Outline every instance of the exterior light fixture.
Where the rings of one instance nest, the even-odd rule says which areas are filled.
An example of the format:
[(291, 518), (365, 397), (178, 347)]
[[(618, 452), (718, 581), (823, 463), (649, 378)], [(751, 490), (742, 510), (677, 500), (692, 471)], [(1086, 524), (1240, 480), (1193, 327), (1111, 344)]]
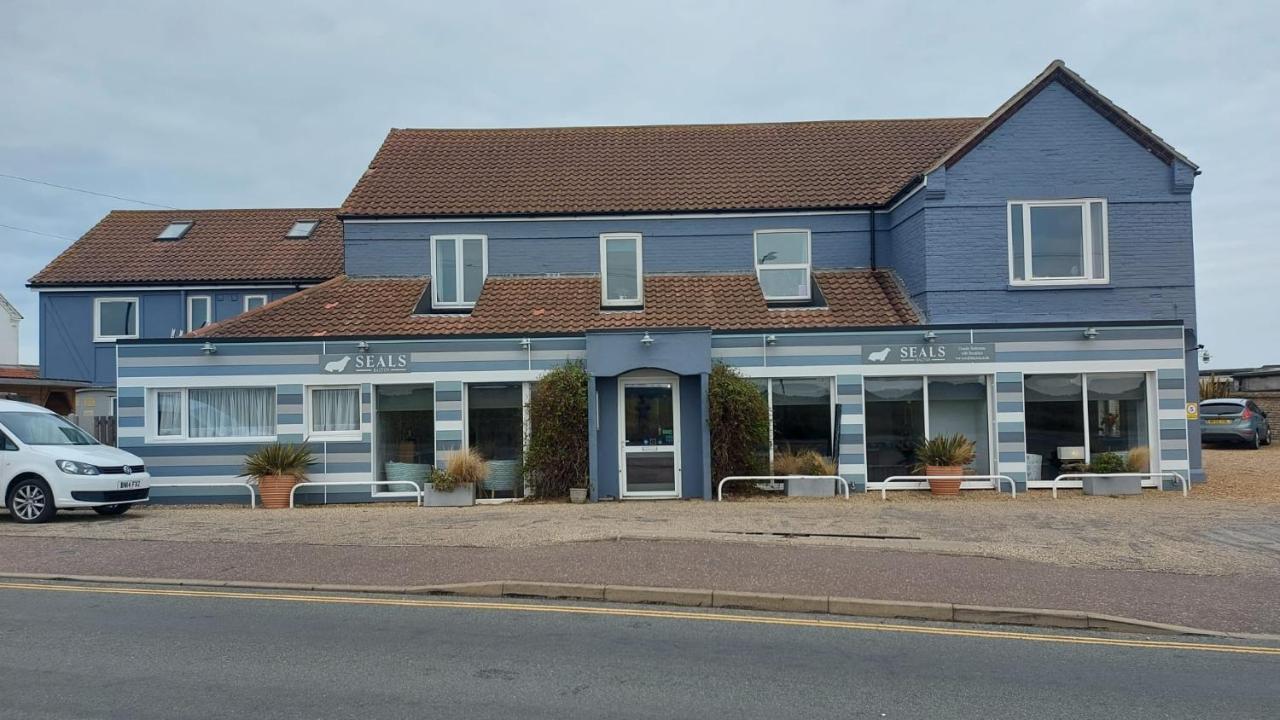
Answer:
[(1096, 328), (1092, 327), (1088, 327), (1083, 331), (1083, 335), (1085, 339), (1092, 340), (1098, 337), (1099, 332)]
[(925, 333), (923, 338), (925, 342), (929, 343), (933, 343), (937, 341), (938, 337), (936, 333), (930, 330)]
[(777, 336), (771, 334), (765, 336), (764, 340), (767, 345), (775, 345), (777, 342)]
[(530, 349), (532, 343), (529, 338), (522, 338), (519, 342), (520, 348), (526, 350)]
[(369, 352), (370, 348), (369, 344), (365, 341), (361, 340), (356, 344), (356, 348), (359, 352), (364, 353)]
[(1201, 359), (1204, 364), (1208, 364), (1211, 361), (1212, 357), (1208, 350), (1202, 350)]
[(207, 355), (211, 355), (216, 353), (217, 349), (215, 345), (211, 342), (206, 341), (201, 348), (201, 352)]
[(646, 331), (643, 336), (640, 340), (641, 344), (647, 348), (651, 346), (656, 340)]

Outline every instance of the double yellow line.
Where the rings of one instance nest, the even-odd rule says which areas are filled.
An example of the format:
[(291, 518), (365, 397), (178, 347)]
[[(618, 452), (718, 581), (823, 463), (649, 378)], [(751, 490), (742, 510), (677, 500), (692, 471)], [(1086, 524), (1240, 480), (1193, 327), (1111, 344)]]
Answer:
[(415, 598), (360, 597), (333, 595), (309, 595), (263, 592), (94, 586), (26, 583), (0, 583), (0, 589), (9, 590), (210, 599), (424, 608), (441, 608), (532, 613), (546, 613), (741, 623), (798, 627), (856, 630), (1033, 642), (1258, 655), (1280, 656), (1280, 647), (1254, 646), (1201, 642), (1151, 640), (1040, 633), (1032, 631), (1004, 631), (799, 617), (788, 617), (650, 608), (602, 607), (572, 605)]

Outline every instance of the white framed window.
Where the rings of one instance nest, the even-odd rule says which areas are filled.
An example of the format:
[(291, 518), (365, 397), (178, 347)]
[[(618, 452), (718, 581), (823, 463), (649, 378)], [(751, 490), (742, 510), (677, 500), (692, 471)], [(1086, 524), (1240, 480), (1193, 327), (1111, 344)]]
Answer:
[(361, 430), (361, 396), (359, 386), (324, 386), (310, 388), (307, 397), (308, 433), (310, 438), (359, 437)]
[(600, 235), (600, 254), (602, 285), (602, 306), (624, 306), (631, 307), (643, 305), (643, 261), (642, 234), (628, 232), (626, 233), (606, 233)]
[(159, 390), (154, 393), (154, 433), (156, 437), (183, 437), (187, 434), (186, 423), (186, 417), (183, 410), (184, 404), (184, 390)]
[(212, 297), (193, 295), (187, 297), (187, 331), (190, 332), (204, 327), (212, 321)]
[(194, 221), (186, 220), (181, 220), (168, 223), (155, 238), (157, 240), (179, 240), (183, 238), (194, 224)]
[(310, 237), (319, 223), (319, 220), (298, 220), (293, 223), (286, 235), (286, 238), (293, 239), (305, 239)]
[(135, 297), (130, 298), (95, 298), (94, 303), (94, 340), (98, 342), (108, 342), (120, 339), (134, 339), (139, 337), (139, 300)]
[(440, 235), (431, 237), (432, 275), (431, 280), (433, 307), (473, 307), (480, 294), (487, 272), (487, 237), (483, 235)]
[(811, 270), (810, 249), (810, 231), (805, 229), (776, 229), (772, 230), (759, 230), (754, 233), (754, 252), (756, 272), (759, 284), (767, 301), (806, 301), (811, 299), (810, 274)]
[(1046, 285), (1105, 284), (1109, 279), (1107, 200), (1098, 197), (1064, 200), (1009, 201), (1007, 214), (1010, 282), (1014, 285)]
[(244, 295), (244, 311), (247, 312), (261, 307), (269, 302), (268, 296), (264, 294), (258, 294), (254, 295)]
[(211, 387), (207, 388), (164, 388), (149, 392), (147, 429), (149, 437), (160, 440), (205, 441), (246, 440), (273, 440), (276, 436), (276, 389), (272, 387)]

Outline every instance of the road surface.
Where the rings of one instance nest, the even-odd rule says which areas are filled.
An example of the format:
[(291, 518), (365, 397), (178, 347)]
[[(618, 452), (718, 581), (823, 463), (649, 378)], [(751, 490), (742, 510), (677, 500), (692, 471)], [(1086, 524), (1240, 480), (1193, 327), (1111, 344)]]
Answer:
[(632, 606), (461, 600), (423, 597), (322, 595), (0, 582), (0, 718), (69, 718), (384, 718), (884, 718), (1275, 717), (1280, 704), (1280, 645), (1261, 642), (1071, 633), (979, 626), (871, 622), (858, 619)]

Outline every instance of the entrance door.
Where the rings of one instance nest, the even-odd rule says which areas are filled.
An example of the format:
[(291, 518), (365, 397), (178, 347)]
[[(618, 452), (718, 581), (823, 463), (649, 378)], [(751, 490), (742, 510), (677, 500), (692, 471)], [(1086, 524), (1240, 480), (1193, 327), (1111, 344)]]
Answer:
[(622, 497), (676, 498), (680, 496), (679, 415), (679, 378), (661, 379), (623, 379), (620, 384), (620, 426), (623, 430), (620, 456), (621, 476), (621, 493)]

